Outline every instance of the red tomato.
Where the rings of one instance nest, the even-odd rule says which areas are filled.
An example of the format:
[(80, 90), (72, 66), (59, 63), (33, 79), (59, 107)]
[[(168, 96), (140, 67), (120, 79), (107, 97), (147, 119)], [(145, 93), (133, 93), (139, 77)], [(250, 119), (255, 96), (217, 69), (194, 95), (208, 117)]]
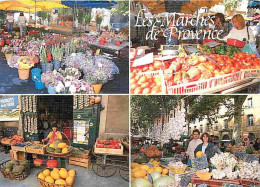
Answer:
[(146, 66), (144, 67), (143, 67), (142, 71), (145, 72), (149, 70), (149, 68), (150, 67)]
[(160, 93), (161, 90), (159, 86), (154, 86), (152, 89), (151, 94), (155, 94)]
[(154, 66), (155, 71), (156, 70), (159, 70), (161, 66), (161, 62), (159, 61), (155, 61), (153, 66)]
[(143, 88), (148, 88), (149, 86), (149, 82), (146, 82), (142, 84), (141, 87), (141, 88), (145, 89)]
[(204, 56), (199, 56), (199, 62), (202, 63), (206, 62), (207, 60), (208, 59)]
[(131, 84), (130, 85), (130, 89), (133, 90), (134, 90), (139, 86), (135, 83)]
[(143, 76), (141, 75), (136, 75), (135, 78), (136, 82), (137, 81)]
[(130, 85), (136, 83), (138, 81), (135, 79), (130, 79)]
[(226, 74), (232, 73), (231, 72), (231, 68), (229, 67), (225, 67), (227, 68), (224, 68), (223, 72)]
[(143, 90), (142, 88), (138, 87), (134, 90), (134, 94), (141, 94)]
[(133, 79), (134, 78), (136, 74), (132, 72), (130, 74), (130, 79)]
[(214, 71), (216, 68), (215, 64), (211, 63), (210, 62), (207, 66), (207, 69), (211, 71)]
[(143, 83), (147, 81), (147, 80), (146, 76), (142, 76), (139, 80), (140, 83)]
[(149, 88), (144, 88), (142, 94), (150, 94), (151, 93), (151, 89)]
[(253, 53), (254, 54), (251, 54), (252, 59), (253, 58), (256, 58), (257, 56), (257, 55)]

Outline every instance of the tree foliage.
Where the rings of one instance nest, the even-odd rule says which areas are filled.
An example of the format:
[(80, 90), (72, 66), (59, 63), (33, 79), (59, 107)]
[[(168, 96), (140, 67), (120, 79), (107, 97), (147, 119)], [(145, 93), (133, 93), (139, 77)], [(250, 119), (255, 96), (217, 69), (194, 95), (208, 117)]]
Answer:
[(111, 13), (114, 14), (119, 14), (128, 15), (129, 11), (129, 1), (123, 0), (117, 0), (117, 5), (115, 5), (115, 7), (111, 9)]

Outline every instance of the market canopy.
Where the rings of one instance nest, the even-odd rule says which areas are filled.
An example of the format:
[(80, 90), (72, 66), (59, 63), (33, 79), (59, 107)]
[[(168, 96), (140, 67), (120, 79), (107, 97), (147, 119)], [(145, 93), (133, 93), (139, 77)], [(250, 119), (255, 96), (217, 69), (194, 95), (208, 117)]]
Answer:
[(152, 14), (158, 14), (164, 12), (174, 12), (187, 13), (192, 14), (196, 12), (197, 8), (206, 7), (210, 8), (211, 7), (219, 3), (221, 3), (224, 1), (222, 0), (170, 0), (145, 0), (135, 0), (135, 2), (140, 2), (144, 4), (149, 10)]
[(10, 11), (20, 11), (33, 13), (41, 11), (48, 10), (54, 8), (69, 8), (65, 5), (63, 5), (58, 1), (43, 1), (25, 0), (14, 0), (12, 1), (6, 0), (2, 1), (0, 1), (0, 8), (1, 10)]
[(102, 8), (109, 8), (116, 4), (117, 3), (113, 0), (98, 0), (100, 1), (94, 0), (86, 0), (82, 1), (78, 0), (61, 0), (61, 2), (62, 4), (72, 8)]

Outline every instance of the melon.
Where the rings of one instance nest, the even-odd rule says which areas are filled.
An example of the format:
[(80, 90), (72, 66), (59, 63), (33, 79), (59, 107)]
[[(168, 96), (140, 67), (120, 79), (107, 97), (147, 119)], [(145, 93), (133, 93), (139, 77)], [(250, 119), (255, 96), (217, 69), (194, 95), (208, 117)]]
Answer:
[(60, 149), (62, 149), (66, 147), (66, 143), (60, 143), (56, 146)]
[(67, 149), (66, 147), (62, 149), (62, 153), (67, 153), (68, 151), (68, 147)]
[(163, 173), (162, 172), (163, 169), (160, 167), (155, 167), (155, 172)]
[(52, 144), (49, 144), (49, 148), (51, 148), (55, 149), (55, 147), (54, 143), (50, 143)]
[(147, 171), (148, 171), (150, 167), (147, 165), (142, 165), (141, 164), (140, 169)]
[(54, 184), (54, 180), (51, 176), (47, 176), (45, 179), (45, 183), (46, 182), (53, 184)]
[(175, 185), (175, 181), (173, 177), (166, 176), (162, 176), (164, 177), (161, 177), (155, 180), (154, 185), (153, 183), (153, 187), (157, 187), (168, 186), (173, 186)]
[(150, 170), (146, 171), (150, 174), (151, 174), (156, 170), (154, 169), (156, 168), (152, 167), (148, 169)]
[(69, 176), (74, 177), (75, 177), (76, 173), (75, 174), (75, 170), (69, 170), (68, 172)]
[(58, 144), (61, 143), (62, 143), (62, 141), (58, 139), (58, 141), (57, 139), (54, 143), (54, 148), (57, 149), (58, 148)]
[(66, 185), (67, 184), (66, 181), (62, 179), (59, 179), (55, 181), (55, 184), (60, 185)]
[(131, 187), (153, 187), (152, 183), (147, 180), (148, 179), (140, 178), (136, 178), (138, 179), (134, 179), (131, 183)]
[(137, 178), (141, 178), (145, 177), (147, 173), (146, 172), (145, 170), (140, 170), (142, 169), (135, 171), (133, 174), (134, 177)]
[(162, 172), (162, 174), (167, 175), (168, 173), (168, 169), (166, 168), (164, 168)]
[(43, 173), (39, 173), (38, 176), (38, 178), (44, 181), (45, 179), (45, 175)]
[(74, 177), (70, 176), (66, 178), (66, 182), (68, 185), (72, 185), (74, 180)]
[(202, 157), (204, 155), (202, 151), (198, 151), (196, 154), (196, 157)]
[(59, 172), (60, 177), (64, 179), (66, 179), (69, 175), (66, 169), (62, 168), (61, 168)]
[(59, 173), (60, 172), (55, 171), (51, 171), (50, 176), (54, 179), (56, 180), (60, 178)]
[(50, 175), (50, 170), (48, 169), (46, 169), (42, 172), (45, 177)]
[(159, 172), (153, 172), (151, 175), (153, 181), (154, 181), (162, 176), (161, 175)]

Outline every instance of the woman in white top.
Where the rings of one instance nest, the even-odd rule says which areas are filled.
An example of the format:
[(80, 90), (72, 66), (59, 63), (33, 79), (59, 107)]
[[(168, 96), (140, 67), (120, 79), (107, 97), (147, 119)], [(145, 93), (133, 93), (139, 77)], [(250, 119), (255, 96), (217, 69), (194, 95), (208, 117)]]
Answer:
[(18, 18), (20, 30), (20, 34), (21, 38), (23, 36), (25, 36), (26, 32), (26, 21), (27, 21), (23, 13), (21, 11), (19, 18)]
[(12, 32), (14, 22), (14, 18), (11, 12), (9, 12), (6, 19), (7, 26), (7, 30), (10, 35)]
[(229, 33), (224, 39), (225, 40), (227, 40), (229, 38), (236, 39), (242, 41), (256, 42), (252, 31), (248, 26), (247, 28), (245, 20), (242, 15), (238, 14), (234, 16), (232, 18), (233, 27)]

